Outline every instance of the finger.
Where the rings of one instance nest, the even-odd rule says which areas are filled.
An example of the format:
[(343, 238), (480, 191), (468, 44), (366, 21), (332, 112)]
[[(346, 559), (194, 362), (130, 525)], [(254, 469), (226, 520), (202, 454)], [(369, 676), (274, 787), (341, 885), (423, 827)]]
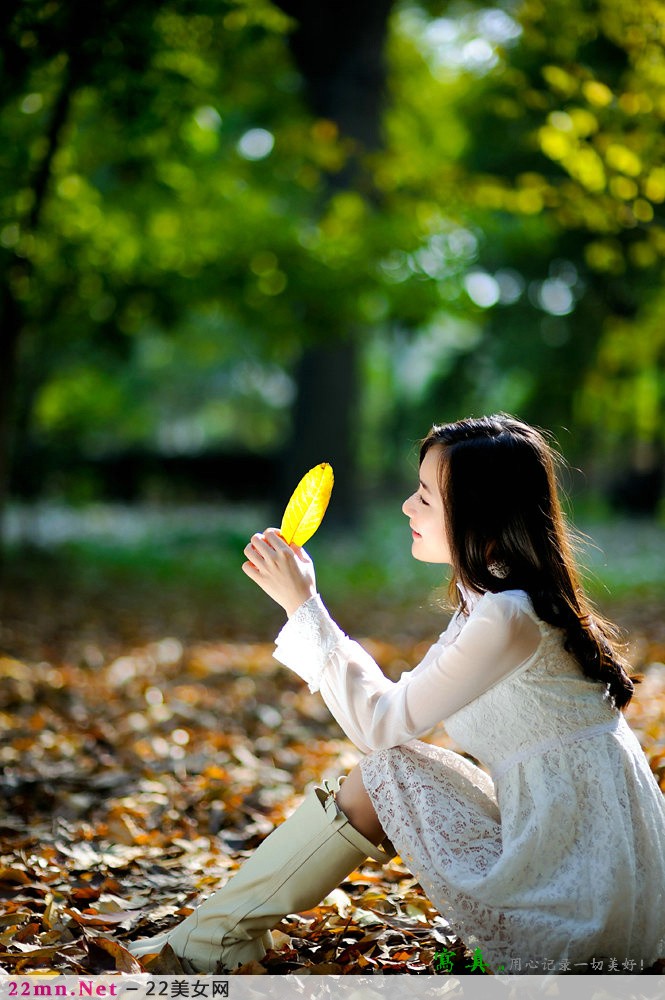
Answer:
[(251, 543), (248, 543), (243, 551), (248, 560), (250, 561), (263, 558), (260, 550)]
[(265, 531), (266, 539), (271, 547), (277, 551), (286, 551), (291, 550), (291, 545), (288, 543), (277, 529), (272, 528)]
[(276, 529), (267, 529), (266, 532), (257, 533), (252, 536), (251, 543), (257, 550), (267, 554), (276, 547), (277, 540), (281, 538)]
[(270, 545), (277, 551), (285, 552), (289, 551), (301, 556), (308, 560), (309, 558), (305, 550), (295, 543), (287, 541), (278, 529), (272, 528), (268, 528), (265, 533), (269, 537)]
[(263, 533), (255, 533), (250, 540), (244, 551), (250, 561), (254, 555), (260, 558), (264, 558), (270, 554), (272, 547), (265, 538)]
[(291, 548), (299, 559), (304, 562), (312, 562), (311, 558), (304, 548), (298, 545), (292, 544)]

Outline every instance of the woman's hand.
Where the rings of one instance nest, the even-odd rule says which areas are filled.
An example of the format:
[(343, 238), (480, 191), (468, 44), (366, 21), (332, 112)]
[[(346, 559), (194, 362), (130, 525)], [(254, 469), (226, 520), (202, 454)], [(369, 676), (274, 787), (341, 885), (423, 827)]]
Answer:
[(290, 617), (305, 600), (316, 595), (316, 583), (314, 567), (311, 559), (301, 547), (294, 545), (289, 545), (275, 528), (268, 528), (265, 532), (255, 534), (243, 551), (248, 561), (242, 565), (243, 572), (262, 588), (275, 602), (281, 605)]

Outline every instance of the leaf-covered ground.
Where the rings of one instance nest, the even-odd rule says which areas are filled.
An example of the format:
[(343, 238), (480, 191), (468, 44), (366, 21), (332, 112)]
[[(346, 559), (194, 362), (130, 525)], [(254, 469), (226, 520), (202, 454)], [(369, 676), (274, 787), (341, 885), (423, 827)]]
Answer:
[[(229, 876), (259, 841), (297, 805), (309, 785), (347, 771), (359, 758), (317, 697), (272, 658), (273, 642), (248, 641), (248, 635), (270, 637), (281, 620), (267, 611), (222, 622), (214, 605), (169, 588), (144, 592), (71, 587), (61, 578), (18, 574), (4, 592), (0, 704), (3, 813), (0, 822), (0, 972), (17, 974), (46, 970), (77, 974), (141, 969), (122, 943), (169, 927)], [(253, 972), (362, 974), (433, 973), (435, 951), (454, 953), (452, 972), (468, 973), (472, 956), (433, 909), (399, 858), (384, 868), (369, 861), (318, 907), (282, 922), (275, 948)], [(665, 791), (665, 623), (660, 602), (628, 599), (609, 610), (631, 634), (633, 660), (647, 676), (627, 714)], [(405, 621), (396, 610), (378, 604), (342, 609), (341, 621), (362, 638), (391, 677), (415, 663), (444, 622), (431, 608)], [(163, 974), (183, 971), (173, 955), (147, 967)]]

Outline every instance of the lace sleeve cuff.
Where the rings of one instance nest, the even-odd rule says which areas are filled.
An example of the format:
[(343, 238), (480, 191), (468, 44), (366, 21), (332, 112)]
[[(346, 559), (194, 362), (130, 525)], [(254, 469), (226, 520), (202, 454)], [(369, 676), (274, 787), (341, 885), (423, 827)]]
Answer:
[(318, 594), (305, 601), (289, 619), (276, 638), (276, 648), (273, 654), (278, 661), (291, 669), (307, 682), (311, 693), (319, 690), (321, 677), (326, 663), (332, 651), (346, 636), (331, 618)]

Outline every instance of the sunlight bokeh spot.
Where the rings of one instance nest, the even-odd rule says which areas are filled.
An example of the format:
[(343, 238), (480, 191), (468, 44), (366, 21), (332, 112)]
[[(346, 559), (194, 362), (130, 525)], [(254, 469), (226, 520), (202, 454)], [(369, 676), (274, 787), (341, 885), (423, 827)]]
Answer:
[(464, 280), (464, 284), (468, 295), (476, 305), (482, 308), (489, 308), (495, 305), (499, 300), (501, 295), (501, 291), (499, 283), (492, 275), (479, 271), (474, 271), (467, 275)]
[(269, 156), (273, 149), (275, 141), (273, 134), (267, 130), (262, 128), (253, 128), (244, 133), (237, 145), (238, 151), (243, 158), (253, 161), (258, 161), (264, 159)]

